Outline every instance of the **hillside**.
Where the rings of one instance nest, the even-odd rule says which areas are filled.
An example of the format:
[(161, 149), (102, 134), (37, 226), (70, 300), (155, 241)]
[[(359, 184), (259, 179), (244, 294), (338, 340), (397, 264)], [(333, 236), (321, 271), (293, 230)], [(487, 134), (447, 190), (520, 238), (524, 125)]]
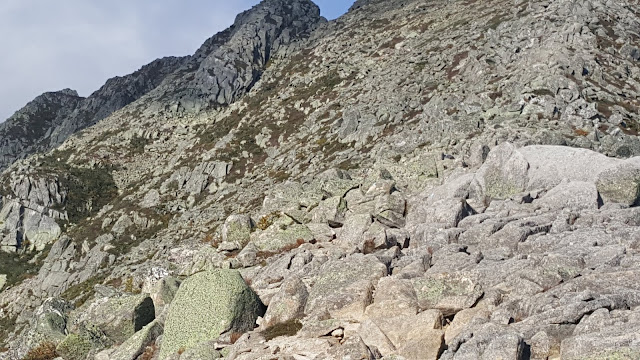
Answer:
[(0, 359), (274, 359), (640, 359), (640, 299), (640, 99), (640, 4), (636, 1), (504, 1), (358, 0), (345, 16), (327, 22), (310, 0), (267, 0), (237, 17), (233, 26), (207, 40), (193, 56), (160, 59), (133, 74), (110, 80), (86, 100), (70, 89), (41, 95), (0, 126), (0, 192)]

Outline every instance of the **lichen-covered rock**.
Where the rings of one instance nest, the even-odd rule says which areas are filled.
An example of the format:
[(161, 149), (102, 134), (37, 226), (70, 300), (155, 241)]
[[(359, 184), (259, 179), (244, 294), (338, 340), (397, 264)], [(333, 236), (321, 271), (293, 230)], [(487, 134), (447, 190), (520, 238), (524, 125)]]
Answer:
[(448, 274), (444, 273), (435, 275), (427, 275), (412, 280), (413, 285), (416, 293), (420, 308), (425, 309), (438, 309), (446, 316), (454, 314), (464, 309), (472, 307), (478, 299), (482, 296), (483, 292), (480, 286), (464, 274)]
[(252, 219), (247, 215), (236, 214), (228, 217), (223, 224), (221, 233), (223, 242), (235, 247), (237, 249), (241, 249), (249, 242), (252, 229), (254, 225)]
[(109, 359), (116, 360), (135, 360), (144, 352), (146, 347), (156, 340), (163, 332), (163, 325), (157, 320), (156, 319), (141, 329), (119, 346), (114, 351), (109, 354)]
[(257, 251), (272, 253), (276, 253), (282, 250), (290, 247), (294, 247), (303, 243), (313, 240), (313, 234), (307, 226), (295, 223), (287, 217), (278, 221), (264, 231), (255, 234), (250, 243), (254, 245)]
[(480, 193), (490, 198), (501, 199), (507, 198), (525, 190), (528, 180), (527, 173), (529, 168), (529, 164), (523, 155), (517, 151), (516, 147), (509, 143), (504, 143), (491, 150), (485, 161), (476, 174), (475, 180), (480, 189)]
[(219, 359), (223, 357), (221, 353), (214, 348), (215, 344), (212, 342), (206, 342), (194, 347), (186, 350), (179, 356), (180, 360), (212, 360)]
[(605, 170), (600, 173), (597, 179), (597, 189), (605, 202), (619, 203), (630, 206), (637, 205), (640, 200), (640, 158), (633, 158)]
[(264, 306), (258, 297), (245, 282), (239, 272), (232, 270), (220, 270), (195, 274), (183, 282), (170, 307), (165, 326), (165, 330), (160, 352), (160, 359), (164, 360), (181, 349), (187, 350), (207, 341), (214, 340), (224, 333), (229, 332), (245, 332), (254, 328), (257, 317), (264, 315)]
[(76, 333), (82, 333), (86, 331), (91, 333), (98, 330), (114, 343), (122, 343), (155, 319), (155, 308), (152, 300), (147, 294), (141, 294), (107, 298), (99, 298), (92, 302), (84, 305), (70, 314), (69, 319), (69, 330)]
[(74, 334), (69, 334), (56, 348), (56, 352), (62, 357), (66, 360), (85, 360), (87, 357), (93, 346), (92, 341), (86, 336)]

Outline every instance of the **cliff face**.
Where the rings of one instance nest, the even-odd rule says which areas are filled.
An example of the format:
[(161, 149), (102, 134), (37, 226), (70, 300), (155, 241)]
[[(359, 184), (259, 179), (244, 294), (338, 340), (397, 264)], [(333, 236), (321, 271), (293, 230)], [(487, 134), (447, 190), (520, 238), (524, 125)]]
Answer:
[[(136, 77), (112, 80), (97, 92), (108, 106), (90, 107), (91, 121), (65, 124), (88, 102), (68, 91), (43, 96), (32, 108), (55, 108), (55, 117), (38, 116), (52, 129), (49, 141), (67, 139), (55, 150), (17, 161), (1, 174), (3, 205), (0, 214), (0, 271), (8, 283), (0, 294), (0, 339), (9, 349), (0, 359), (19, 359), (40, 345), (54, 346), (62, 358), (181, 358), (454, 359), (637, 358), (640, 296), (638, 241), (640, 178), (639, 104), (640, 6), (634, 1), (489, 1), (361, 0), (342, 17), (326, 23), (312, 2), (268, 0), (238, 16), (233, 26), (209, 39), (193, 56), (147, 66)], [(132, 82), (131, 99), (116, 88)], [(35, 119), (36, 110), (25, 110), (23, 119)]]

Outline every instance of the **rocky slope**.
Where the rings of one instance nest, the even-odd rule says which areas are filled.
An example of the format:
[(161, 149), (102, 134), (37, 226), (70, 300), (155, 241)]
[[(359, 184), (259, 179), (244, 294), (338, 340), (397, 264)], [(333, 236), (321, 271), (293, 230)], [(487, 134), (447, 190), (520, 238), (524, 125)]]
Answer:
[(360, 0), (343, 17), (326, 23), (310, 0), (267, 0), (239, 17), (231, 28), (213, 37), (157, 86), (128, 105), (67, 140), (54, 151), (16, 162), (2, 174), (2, 256), (0, 270), (7, 283), (0, 295), (0, 341), (7, 346), (0, 359), (37, 358), (38, 353), (70, 359), (500, 359), (640, 359), (640, 294), (638, 245), (640, 182), (638, 95), (640, 6), (634, 1), (491, 1)]

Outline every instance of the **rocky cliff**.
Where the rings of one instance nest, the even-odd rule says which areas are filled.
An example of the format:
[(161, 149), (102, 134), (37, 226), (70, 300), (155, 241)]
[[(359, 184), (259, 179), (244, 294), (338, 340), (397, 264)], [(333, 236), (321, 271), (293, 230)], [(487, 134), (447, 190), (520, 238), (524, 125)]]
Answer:
[[(0, 342), (7, 345), (0, 359), (42, 358), (85, 359), (583, 359), (639, 359), (640, 301), (639, 214), (640, 194), (639, 89), (640, 7), (635, 1), (473, 1), (377, 0), (357, 1), (343, 17), (327, 23), (310, 0), (267, 0), (238, 17), (233, 26), (209, 39), (199, 50), (126, 106), (67, 139), (55, 150), (17, 161), (2, 173), (0, 285)], [(60, 105), (63, 93), (40, 101)]]

